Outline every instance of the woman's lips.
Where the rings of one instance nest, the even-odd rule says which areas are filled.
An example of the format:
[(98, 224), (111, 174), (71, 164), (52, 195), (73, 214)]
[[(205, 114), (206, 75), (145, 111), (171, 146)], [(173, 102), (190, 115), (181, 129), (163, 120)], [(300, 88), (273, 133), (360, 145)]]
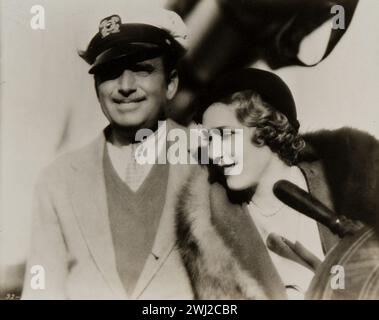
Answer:
[(238, 164), (235, 162), (228, 164), (224, 164), (220, 167), (223, 169), (225, 175), (226, 174), (227, 174)]
[(236, 162), (234, 162), (230, 164), (226, 164), (222, 165), (223, 168), (226, 169), (224, 168), (229, 168), (235, 166), (236, 164)]

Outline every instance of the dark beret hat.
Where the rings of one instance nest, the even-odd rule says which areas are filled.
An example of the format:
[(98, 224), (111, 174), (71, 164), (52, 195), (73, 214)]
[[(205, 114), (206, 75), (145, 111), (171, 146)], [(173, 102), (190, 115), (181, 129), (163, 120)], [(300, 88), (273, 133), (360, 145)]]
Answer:
[(203, 113), (208, 106), (229, 96), (237, 92), (249, 90), (253, 91), (261, 97), (263, 101), (270, 105), (271, 107), (285, 115), (292, 126), (297, 130), (299, 129), (299, 123), (297, 117), (295, 101), (289, 88), (283, 80), (274, 73), (254, 68), (246, 68), (234, 70), (218, 78), (206, 91), (199, 100), (200, 108), (198, 115)]

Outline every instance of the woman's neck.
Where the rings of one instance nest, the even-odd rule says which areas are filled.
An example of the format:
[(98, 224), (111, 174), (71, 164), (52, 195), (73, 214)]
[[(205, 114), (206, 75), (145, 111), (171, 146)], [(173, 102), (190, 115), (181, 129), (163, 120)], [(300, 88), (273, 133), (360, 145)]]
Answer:
[(277, 199), (273, 193), (273, 187), (276, 182), (282, 179), (292, 180), (293, 171), (297, 167), (291, 167), (284, 163), (276, 154), (267, 166), (263, 173), (259, 183), (252, 198), (252, 202), (254, 202), (257, 206), (262, 207), (267, 210), (274, 210), (280, 208), (284, 204), (278, 199)]

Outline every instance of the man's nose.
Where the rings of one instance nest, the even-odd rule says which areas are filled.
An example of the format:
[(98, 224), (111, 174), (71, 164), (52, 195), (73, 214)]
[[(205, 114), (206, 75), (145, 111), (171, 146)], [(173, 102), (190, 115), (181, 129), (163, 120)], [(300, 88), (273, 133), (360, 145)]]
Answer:
[(136, 82), (135, 77), (133, 72), (129, 70), (124, 70), (124, 71), (120, 76), (118, 80), (119, 80), (119, 93), (120, 93), (124, 96), (128, 96), (136, 91)]

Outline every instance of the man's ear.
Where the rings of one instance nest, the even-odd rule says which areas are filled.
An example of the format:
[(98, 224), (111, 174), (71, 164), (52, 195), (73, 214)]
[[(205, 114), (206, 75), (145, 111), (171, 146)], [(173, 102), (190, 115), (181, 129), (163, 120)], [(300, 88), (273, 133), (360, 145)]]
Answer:
[(170, 74), (168, 79), (166, 96), (168, 100), (171, 100), (175, 95), (178, 89), (179, 81), (178, 73), (177, 70), (173, 70)]

